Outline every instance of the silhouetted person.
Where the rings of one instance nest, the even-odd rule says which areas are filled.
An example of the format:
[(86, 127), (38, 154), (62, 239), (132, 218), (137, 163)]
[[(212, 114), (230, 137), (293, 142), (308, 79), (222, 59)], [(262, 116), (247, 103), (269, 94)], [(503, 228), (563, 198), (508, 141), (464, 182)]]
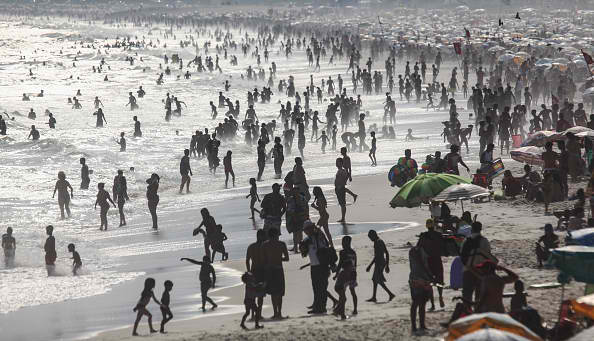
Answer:
[(46, 233), (48, 236), (44, 245), (45, 256), (45, 260), (48, 276), (53, 276), (55, 267), (55, 262), (57, 258), (57, 253), (55, 247), (55, 239), (53, 235), (53, 226), (49, 224), (46, 228)]
[(158, 190), (160, 177), (155, 173), (153, 173), (150, 178), (146, 180), (147, 186), (146, 196), (147, 198), (149, 211), (151, 215), (152, 219), (152, 229), (158, 229), (157, 218), (157, 212), (156, 212), (159, 201)]
[(107, 230), (108, 226), (107, 213), (110, 207), (109, 203), (111, 203), (115, 208), (116, 206), (111, 197), (109, 193), (104, 188), (105, 183), (98, 183), (98, 191), (96, 201), (94, 206), (95, 210), (99, 203), (100, 209), (100, 217), (101, 223), (100, 230)]
[(146, 308), (152, 298), (155, 302), (161, 306), (161, 304), (154, 295), (153, 290), (155, 287), (156, 281), (152, 278), (146, 278), (144, 284), (144, 288), (141, 293), (141, 297), (133, 311), (138, 313), (134, 324), (132, 336), (138, 336), (137, 328), (142, 316), (146, 315), (148, 318), (148, 322), (149, 328), (151, 333), (155, 333), (158, 331), (153, 328), (152, 323), (152, 315)]
[[(73, 198), (73, 189), (69, 182), (66, 180), (66, 176), (63, 171), (59, 171), (58, 175), (58, 179), (56, 182), (54, 190), (52, 198), (54, 198), (57, 190), (58, 192), (58, 201), (61, 215), (61, 219), (65, 219), (64, 211), (65, 209), (69, 218), (71, 215), (70, 209), (69, 207), (70, 199)], [(68, 193), (68, 187), (70, 190), (70, 196)]]
[(218, 306), (212, 299), (207, 296), (208, 291), (210, 288), (214, 288), (216, 280), (216, 276), (214, 268), (211, 264), (209, 256), (203, 256), (203, 261), (197, 261), (193, 259), (187, 258), (182, 258), (179, 260), (183, 261), (185, 260), (193, 264), (200, 265), (200, 271), (199, 276), (202, 301), (202, 310), (206, 311), (205, 306), (207, 302), (211, 304), (213, 309), (217, 308)]

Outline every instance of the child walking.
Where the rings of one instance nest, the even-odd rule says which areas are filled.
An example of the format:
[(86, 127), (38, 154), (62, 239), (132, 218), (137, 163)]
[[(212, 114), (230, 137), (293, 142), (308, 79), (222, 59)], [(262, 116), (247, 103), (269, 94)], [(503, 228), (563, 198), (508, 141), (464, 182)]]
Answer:
[(251, 196), (250, 206), (251, 214), (251, 218), (249, 219), (255, 219), (254, 216), (254, 212), (256, 212), (260, 213), (261, 212), (254, 207), (254, 206), (256, 202), (260, 202), (261, 201), (258, 195), (257, 190), (256, 179), (254, 178), (250, 178), (249, 182), (251, 186), (250, 191), (250, 192), (246, 197), (246, 198), (250, 198)]
[[(339, 260), (336, 271), (337, 275), (334, 277), (341, 280), (340, 276), (341, 270), (344, 272), (342, 280), (344, 283), (344, 289), (345, 293), (341, 309), (344, 316), (344, 304), (346, 301), (346, 288), (349, 288), (353, 301), (353, 308), (352, 315), (358, 315), (358, 308), (357, 310), (358, 299), (355, 289), (357, 286), (357, 275), (356, 271), (357, 263), (357, 255), (351, 245), (352, 238), (349, 236), (344, 236), (342, 239), (342, 249), (339, 253)], [(341, 304), (339, 296), (339, 306)], [(336, 285), (338, 285), (338, 280)]]
[(162, 305), (156, 298), (153, 292), (156, 283), (153, 277), (145, 279), (144, 288), (141, 294), (141, 297), (133, 311), (138, 313), (134, 324), (132, 336), (138, 336), (137, 329), (139, 323), (143, 315), (146, 315), (148, 318), (148, 323), (151, 333), (156, 333), (157, 331), (153, 328), (152, 323), (152, 314), (148, 311), (146, 307), (150, 303), (151, 297), (156, 304)]
[(75, 245), (71, 242), (68, 246), (68, 251), (73, 254), (72, 260), (73, 258), (73, 267), (72, 271), (74, 276), (78, 275), (77, 274), (77, 272), (82, 266), (82, 262), (79, 254), (75, 249)]
[(197, 261), (193, 259), (187, 258), (182, 258), (179, 260), (183, 261), (185, 260), (193, 264), (199, 265), (201, 266), (199, 275), (202, 300), (202, 312), (206, 311), (205, 306), (207, 302), (211, 304), (213, 309), (217, 308), (218, 306), (212, 299), (207, 296), (208, 291), (210, 288), (215, 286), (216, 278), (215, 272), (208, 255), (203, 256), (203, 261)]
[(261, 316), (261, 308), (256, 303), (256, 298), (264, 296), (264, 291), (265, 283), (257, 283), (254, 274), (247, 272), (242, 275), (241, 279), (245, 286), (245, 296), (244, 301), (245, 309), (245, 313), (242, 318), (240, 326), (244, 329), (248, 329), (245, 325), (245, 321), (250, 314), (254, 314), (255, 329), (259, 329), (264, 328), (259, 323)]
[(220, 252), (222, 255), (222, 261), (224, 261), (228, 260), (228, 254), (225, 249), (225, 247), (223, 243), (228, 239), (227, 235), (223, 232), (222, 231), (222, 225), (218, 224), (216, 233), (212, 241), (212, 259), (214, 262), (216, 252)]
[(170, 303), (170, 292), (173, 287), (173, 282), (167, 279), (164, 283), (165, 290), (164, 291), (161, 298), (161, 305), (160, 309), (162, 314), (162, 319), (160, 329), (160, 333), (164, 334), (166, 333), (164, 328), (166, 323), (170, 321), (174, 317), (169, 307)]

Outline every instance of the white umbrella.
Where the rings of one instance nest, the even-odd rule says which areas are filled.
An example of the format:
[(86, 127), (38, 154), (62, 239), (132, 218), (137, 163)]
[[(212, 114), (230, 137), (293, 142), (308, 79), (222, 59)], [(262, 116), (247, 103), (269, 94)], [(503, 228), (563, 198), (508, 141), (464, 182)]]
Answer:
[(472, 184), (458, 184), (447, 187), (443, 190), (432, 199), (432, 201), (440, 202), (445, 201), (456, 201), (460, 200), (462, 207), (462, 211), (464, 211), (463, 204), (463, 200), (468, 200), (480, 197), (490, 196), (490, 192), (488, 189)]
[(576, 126), (566, 130), (561, 134), (566, 135), (569, 133), (575, 134), (587, 132), (591, 132), (593, 130), (589, 128), (581, 126)]
[(492, 328), (485, 328), (463, 336), (456, 341), (528, 341), (530, 340), (519, 335), (496, 329)]

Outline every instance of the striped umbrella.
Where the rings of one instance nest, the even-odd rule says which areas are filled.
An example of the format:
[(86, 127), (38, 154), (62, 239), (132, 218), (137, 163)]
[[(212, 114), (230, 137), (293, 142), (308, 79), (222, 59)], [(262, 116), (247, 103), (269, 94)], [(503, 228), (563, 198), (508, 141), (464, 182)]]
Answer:
[(545, 149), (539, 147), (533, 146), (526, 146), (528, 147), (523, 147), (515, 149), (510, 151), (510, 155), (513, 160), (531, 165), (543, 166), (544, 162), (541, 156)]

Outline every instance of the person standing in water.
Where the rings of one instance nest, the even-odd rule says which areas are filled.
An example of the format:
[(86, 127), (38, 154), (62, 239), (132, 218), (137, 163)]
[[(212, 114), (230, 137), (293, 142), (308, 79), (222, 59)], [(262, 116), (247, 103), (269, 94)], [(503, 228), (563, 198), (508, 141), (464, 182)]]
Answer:
[[(58, 175), (58, 179), (56, 182), (54, 191), (52, 197), (54, 198), (57, 190), (58, 192), (58, 201), (61, 214), (61, 219), (65, 219), (64, 211), (65, 209), (69, 218), (71, 215), (70, 209), (69, 207), (70, 199), (73, 198), (73, 189), (69, 182), (66, 180), (66, 176), (63, 171), (59, 171)], [(68, 188), (70, 188), (70, 195), (68, 195)]]
[(185, 184), (186, 187), (186, 193), (190, 193), (189, 189), (190, 181), (191, 180), (190, 176), (194, 176), (193, 175), (190, 165), (189, 153), (189, 149), (185, 149), (184, 151), (184, 155), (181, 160), (180, 163), (180, 173), (182, 177), (181, 185), (180, 186), (179, 193), (181, 194)]
[[(351, 160), (349, 156), (347, 154), (347, 148), (343, 146), (340, 150), (342, 156), (343, 164), (342, 166), (347, 173), (348, 175), (348, 181), (352, 183), (352, 175)], [(354, 202), (356, 202), (358, 195), (352, 192), (350, 189), (346, 188), (346, 183), (345, 186), (345, 192), (349, 194), (353, 197)]]
[(55, 265), (55, 261), (57, 258), (57, 254), (55, 246), (55, 239), (53, 235), (53, 229), (54, 229), (52, 225), (48, 225), (46, 228), (46, 233), (48, 236), (45, 242), (44, 246), (45, 256), (45, 260), (48, 276), (52, 276), (54, 273)]
[(157, 218), (157, 212), (156, 212), (159, 201), (158, 190), (160, 177), (155, 173), (153, 173), (150, 178), (146, 180), (147, 186), (146, 196), (148, 201), (148, 206), (152, 219), (152, 229), (158, 229)]
[(96, 116), (96, 126), (97, 128), (102, 127), (104, 122), (107, 124), (107, 122), (105, 118), (105, 116), (101, 108), (100, 108), (92, 115)]
[(137, 116), (133, 116), (134, 126), (134, 132), (133, 136), (136, 137), (142, 137), (141, 124), (138, 120)]
[(84, 158), (80, 158), (80, 164), (82, 165), (81, 170), (81, 182), (80, 189), (88, 189), (90, 183), (89, 170), (88, 166), (86, 164), (86, 159)]
[(126, 224), (125, 216), (123, 208), (126, 201), (130, 200), (127, 193), (127, 184), (126, 179), (123, 175), (123, 171), (118, 169), (117, 174), (114, 178), (114, 181), (112, 189), (113, 197), (114, 202), (117, 202), (119, 212), (120, 222), (119, 226), (125, 226)]
[(125, 134), (126, 133), (122, 132), (120, 134), (120, 139), (115, 142), (120, 145), (120, 152), (125, 152), (126, 150), (126, 140), (124, 136)]
[(75, 244), (71, 243), (68, 246), (68, 250), (73, 256), (72, 258), (73, 262), (72, 267), (73, 265), (72, 271), (74, 276), (76, 276), (78, 271), (82, 266), (82, 261), (79, 254), (75, 249)]
[(5, 266), (8, 268), (13, 266), (14, 262), (16, 247), (16, 239), (12, 236), (13, 230), (11, 227), (7, 227), (6, 233), (2, 235), (2, 246), (4, 253)]
[(348, 174), (344, 167), (343, 162), (344, 162), (342, 158), (336, 158), (336, 165), (337, 171), (334, 182), (335, 188), (335, 192), (338, 203), (341, 209), (341, 218), (338, 222), (344, 223), (346, 222), (345, 218), (346, 214), (346, 185), (348, 178)]
[(275, 177), (276, 179), (280, 179), (282, 175), (282, 165), (284, 162), (284, 157), (283, 146), (281, 142), (281, 138), (278, 136), (274, 138), (273, 154), (274, 162)]
[(232, 178), (233, 187), (235, 187), (235, 175), (232, 166), (232, 151), (228, 150), (226, 155), (223, 159), (224, 170), (225, 174), (225, 188), (229, 188), (228, 187), (229, 174), (230, 176), (231, 174)]
[(109, 203), (111, 203), (115, 208), (116, 206), (112, 199), (110, 195), (104, 188), (105, 183), (98, 183), (98, 189), (97, 198), (94, 207), (96, 209), (98, 203), (100, 207), (100, 217), (101, 223), (100, 230), (107, 230), (108, 224), (107, 217), (107, 213), (110, 207)]

